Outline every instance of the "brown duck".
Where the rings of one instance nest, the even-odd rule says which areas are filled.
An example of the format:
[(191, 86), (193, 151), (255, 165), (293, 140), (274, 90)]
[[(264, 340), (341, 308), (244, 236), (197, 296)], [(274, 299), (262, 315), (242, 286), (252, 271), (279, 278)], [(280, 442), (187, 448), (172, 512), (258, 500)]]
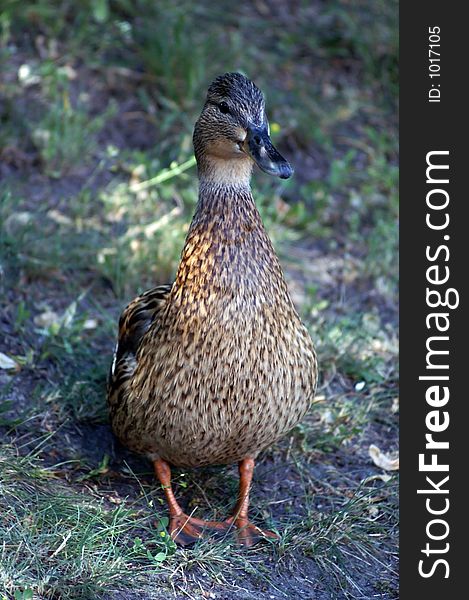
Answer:
[[(313, 344), (293, 305), (277, 256), (265, 229), (251, 193), (250, 180), (254, 162), (267, 173), (284, 178), (292, 176), (292, 168), (271, 144), (263, 94), (250, 80), (238, 73), (228, 73), (219, 77), (210, 85), (204, 107), (195, 127), (193, 139), (200, 183), (198, 204), (187, 237), (174, 283), (149, 290), (132, 301), (121, 314), (117, 344), (109, 380), (108, 395), (112, 427), (119, 440), (133, 451), (144, 454), (153, 461), (155, 472), (164, 489), (170, 512), (170, 533), (175, 540), (183, 544), (199, 539), (205, 529), (222, 530), (236, 527), (239, 542), (251, 546), (260, 536), (277, 537), (272, 532), (262, 531), (248, 521), (249, 493), (255, 460), (259, 452), (280, 438), (302, 419), (314, 397), (317, 375), (317, 363)], [(221, 523), (203, 521), (184, 514), (172, 492), (170, 466), (194, 467), (239, 462), (240, 482), (238, 500), (231, 517)]]

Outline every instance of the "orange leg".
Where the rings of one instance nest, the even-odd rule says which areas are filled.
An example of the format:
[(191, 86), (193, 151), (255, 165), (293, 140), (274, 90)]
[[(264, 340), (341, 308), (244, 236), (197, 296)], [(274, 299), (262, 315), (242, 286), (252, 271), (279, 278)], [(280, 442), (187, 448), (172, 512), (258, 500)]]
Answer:
[(153, 461), (155, 473), (163, 488), (166, 498), (169, 510), (170, 522), (170, 534), (173, 539), (182, 545), (187, 545), (193, 543), (201, 538), (204, 529), (222, 529), (227, 528), (223, 523), (209, 522), (186, 515), (179, 505), (174, 495), (171, 484), (171, 471), (167, 462), (161, 459)]
[(236, 527), (238, 543), (250, 547), (263, 538), (278, 538), (274, 532), (264, 531), (249, 522), (248, 518), (249, 496), (254, 467), (254, 459), (246, 458), (239, 463), (240, 482), (238, 499), (232, 516), (223, 522), (206, 521), (189, 516), (183, 512), (174, 495), (171, 484), (171, 471), (167, 462), (161, 459), (154, 460), (155, 473), (163, 488), (169, 509), (171, 537), (178, 543), (182, 545), (188, 545), (200, 539), (204, 530), (211, 530), (217, 532), (230, 530), (232, 527)]
[(264, 531), (249, 522), (248, 517), (249, 499), (249, 495), (253, 474), (255, 461), (251, 458), (245, 458), (239, 464), (239, 471), (240, 479), (238, 499), (232, 516), (225, 521), (226, 525), (237, 527), (237, 537), (240, 544), (247, 546), (252, 546), (258, 541), (263, 538), (278, 538), (277, 534), (270, 531)]

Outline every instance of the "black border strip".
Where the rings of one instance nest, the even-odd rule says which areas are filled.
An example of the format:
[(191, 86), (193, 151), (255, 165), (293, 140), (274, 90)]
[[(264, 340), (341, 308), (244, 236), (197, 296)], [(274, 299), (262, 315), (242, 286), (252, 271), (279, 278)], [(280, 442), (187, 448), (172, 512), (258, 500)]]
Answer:
[[(466, 164), (468, 122), (465, 91), (468, 68), (465, 64), (469, 27), (463, 16), (464, 3), (431, 1), (423, 2), (400, 2), (400, 120), (401, 292), (400, 296), (401, 432), (401, 599), (414, 599), (419, 591), (426, 600), (465, 597), (467, 524), (466, 474), (469, 470), (463, 462), (468, 454), (465, 443), (469, 438), (467, 407), (469, 403), (469, 365), (466, 358), (469, 341), (466, 305), (469, 256), (469, 227), (465, 218), (465, 205), (469, 204), (465, 181), (469, 168)], [(429, 53), (429, 28), (440, 28), (440, 61), (428, 61), (438, 55)], [(452, 305), (459, 296), (459, 307), (428, 306), (439, 303), (437, 293), (427, 297), (427, 289), (439, 291), (443, 300), (448, 289), (455, 289), (446, 297)], [(436, 448), (425, 448), (428, 433), (443, 445)], [(427, 172), (427, 159), (434, 164), (449, 165), (449, 170), (434, 169)], [(442, 225), (449, 218), (448, 227), (433, 230), (426, 222), (428, 213), (431, 225)], [(448, 206), (440, 210), (429, 207), (427, 203), (444, 205), (448, 196)], [(438, 470), (448, 464), (449, 470), (428, 471), (433, 460)], [(439, 76), (431, 78), (428, 74), (438, 72), (431, 64), (440, 64)], [(449, 354), (430, 354), (426, 344), (432, 350), (445, 350)], [(429, 91), (435, 101), (439, 93), (430, 90), (440, 90), (440, 101), (429, 102)], [(442, 280), (450, 273), (446, 283), (430, 283), (429, 279)], [(419, 377), (449, 376), (449, 379), (419, 379)], [(419, 454), (424, 454), (423, 467), (419, 470)], [(433, 313), (440, 313), (448, 316), (427, 317)], [(448, 401), (444, 400), (446, 386), (449, 394)], [(437, 151), (449, 154), (427, 154)]]

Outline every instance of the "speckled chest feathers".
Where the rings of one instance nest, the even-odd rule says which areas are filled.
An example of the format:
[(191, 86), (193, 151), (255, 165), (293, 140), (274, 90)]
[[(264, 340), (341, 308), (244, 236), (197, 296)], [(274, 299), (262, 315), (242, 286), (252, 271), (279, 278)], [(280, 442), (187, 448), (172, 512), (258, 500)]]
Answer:
[[(151, 290), (139, 310), (141, 330), (138, 344), (134, 347), (129, 343), (117, 357), (121, 371), (115, 394), (110, 394), (111, 418), (115, 433), (130, 449), (183, 466), (231, 463), (256, 454), (288, 431), (304, 416), (314, 395), (317, 368), (313, 344), (291, 301), (278, 259), (266, 232), (248, 186), (223, 185), (212, 182), (201, 182), (198, 206), (188, 234), (174, 284), (152, 299)], [(127, 317), (128, 323), (135, 319), (135, 309)]]

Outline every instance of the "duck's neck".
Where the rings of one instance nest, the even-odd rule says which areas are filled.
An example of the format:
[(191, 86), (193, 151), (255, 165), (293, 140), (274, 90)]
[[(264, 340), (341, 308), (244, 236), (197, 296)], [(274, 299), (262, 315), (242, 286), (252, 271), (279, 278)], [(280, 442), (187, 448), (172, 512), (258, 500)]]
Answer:
[(202, 179), (200, 183), (198, 203), (191, 226), (187, 241), (200, 236), (215, 244), (222, 244), (239, 246), (252, 243), (260, 234), (263, 238), (267, 236), (259, 213), (254, 200), (249, 183), (219, 183)]
[(226, 288), (238, 286), (240, 279), (250, 279), (253, 283), (260, 278), (260, 272), (272, 272), (267, 279), (273, 280), (280, 275), (278, 260), (263, 225), (248, 184), (231, 184), (208, 181), (202, 178), (200, 182), (199, 201), (186, 240), (176, 278), (176, 288), (200, 292), (201, 288), (214, 287)]
[(244, 154), (234, 157), (230, 161), (221, 156), (203, 154), (203, 155), (196, 154), (200, 187), (210, 184), (221, 187), (225, 186), (228, 187), (236, 186), (250, 189), (250, 183), (253, 167), (253, 161)]

